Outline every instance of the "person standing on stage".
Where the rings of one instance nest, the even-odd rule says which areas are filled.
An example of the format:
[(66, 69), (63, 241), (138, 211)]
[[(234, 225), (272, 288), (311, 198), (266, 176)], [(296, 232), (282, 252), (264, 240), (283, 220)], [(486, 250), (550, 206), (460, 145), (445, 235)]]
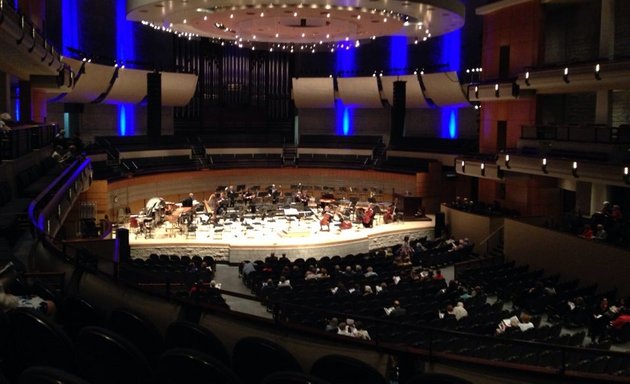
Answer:
[(182, 207), (187, 207), (191, 208), (193, 207), (194, 199), (194, 194), (191, 192), (188, 197), (182, 200)]
[(249, 187), (243, 195), (243, 198), (245, 202), (249, 207), (251, 213), (255, 214), (256, 213), (256, 209), (255, 200), (256, 194), (257, 193), (253, 192)]
[(226, 193), (228, 201), (228, 207), (234, 207), (237, 195), (237, 193), (235, 190), (233, 185), (230, 185), (230, 186), (226, 188)]
[(280, 195), (280, 191), (277, 189), (275, 184), (272, 184), (269, 190), (269, 194), (272, 198), (272, 202), (273, 204), (277, 204), (279, 200)]

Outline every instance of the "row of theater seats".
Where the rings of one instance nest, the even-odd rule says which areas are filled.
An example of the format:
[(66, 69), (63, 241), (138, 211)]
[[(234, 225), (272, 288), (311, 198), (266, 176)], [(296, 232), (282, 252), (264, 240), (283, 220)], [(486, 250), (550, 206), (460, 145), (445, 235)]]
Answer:
[[(155, 326), (147, 319), (130, 310), (114, 309), (105, 322), (98, 315), (92, 319), (96, 324), (84, 324), (72, 333), (67, 333), (64, 325), (37, 311), (20, 308), (1, 314), (0, 383), (116, 384), (191, 383), (253, 384), (307, 383), (342, 384), (354, 382), (366, 384), (387, 384), (385, 377), (373, 367), (362, 361), (351, 357), (331, 354), (318, 358), (307, 373), (290, 352), (276, 342), (258, 337), (245, 336), (238, 340), (230, 354), (216, 335), (209, 329), (188, 321), (175, 321), (169, 325), (163, 337)], [(467, 381), (446, 375), (421, 375), (411, 379), (407, 383), (467, 383)]]

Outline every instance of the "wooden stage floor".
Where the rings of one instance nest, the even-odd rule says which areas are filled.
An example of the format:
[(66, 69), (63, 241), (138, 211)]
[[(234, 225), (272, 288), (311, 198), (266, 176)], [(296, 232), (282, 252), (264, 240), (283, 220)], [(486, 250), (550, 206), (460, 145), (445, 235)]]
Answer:
[(383, 225), (378, 219), (372, 228), (365, 228), (360, 224), (353, 224), (352, 228), (341, 230), (337, 223), (330, 223), (330, 231), (321, 231), (319, 222), (316, 218), (288, 219), (284, 217), (247, 219), (242, 222), (220, 221), (218, 226), (208, 225), (197, 225), (195, 231), (183, 232), (178, 228), (164, 224), (151, 230), (150, 237), (134, 228), (130, 228), (130, 243), (132, 257), (148, 257), (151, 253), (168, 254), (213, 256), (216, 260), (236, 263), (246, 260), (262, 259), (274, 251), (279, 256), (284, 252), (290, 259), (362, 253), (374, 249), (400, 244), (405, 236), (416, 238), (424, 236), (433, 237), (435, 222), (434, 215), (428, 215), (425, 221), (399, 221)]

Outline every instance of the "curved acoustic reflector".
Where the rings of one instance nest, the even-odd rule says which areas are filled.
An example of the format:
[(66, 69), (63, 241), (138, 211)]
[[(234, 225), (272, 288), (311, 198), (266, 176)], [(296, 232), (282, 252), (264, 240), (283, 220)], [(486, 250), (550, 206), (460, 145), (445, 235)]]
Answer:
[(292, 78), (293, 97), (295, 104), (298, 109), (303, 108), (307, 109), (312, 108), (324, 109), (327, 108), (334, 108), (334, 85), (332, 77), (328, 77), (324, 78)]
[(161, 86), (162, 106), (183, 106), (189, 103), (195, 92), (197, 83), (197, 75), (181, 73), (161, 72)]
[(376, 77), (353, 77), (349, 78), (338, 78), (337, 81), (339, 98), (343, 101), (344, 105), (351, 106), (355, 108), (383, 108)]
[(144, 99), (147, 94), (147, 75), (150, 71), (142, 70), (138, 70), (121, 68), (118, 72), (118, 76), (112, 88), (105, 98), (103, 102), (111, 104), (124, 103), (139, 103)]
[[(75, 103), (89, 103), (97, 99), (103, 92), (107, 91), (114, 72), (114, 67), (90, 63), (84, 63), (78, 60), (68, 58), (64, 58), (64, 62), (70, 66), (75, 74), (75, 82), (73, 90), (59, 100), (60, 102)], [(80, 68), (84, 64), (84, 72), (79, 74)]]
[(439, 107), (470, 107), (470, 104), (467, 99), (459, 82), (458, 77), (456, 72), (452, 71), (450, 72), (446, 72), (426, 74), (421, 75), (425, 90), (424, 95), (432, 100), (435, 105)]
[(393, 87), (395, 81), (406, 81), (406, 102), (405, 106), (407, 109), (426, 108), (430, 108), (422, 92), (417, 75), (405, 75), (403, 76), (384, 76), (380, 78), (381, 80), (383, 91), (385, 98), (389, 103), (391, 105), (393, 105)]

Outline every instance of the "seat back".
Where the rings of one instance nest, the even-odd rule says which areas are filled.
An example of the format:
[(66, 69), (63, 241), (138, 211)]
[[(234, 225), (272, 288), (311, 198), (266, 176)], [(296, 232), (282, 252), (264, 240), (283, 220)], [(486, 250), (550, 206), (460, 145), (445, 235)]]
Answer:
[(155, 325), (149, 320), (143, 316), (131, 310), (122, 308), (116, 308), (111, 311), (108, 328), (120, 334), (131, 342), (148, 358), (150, 362), (154, 362), (160, 355), (163, 351), (163, 339), (162, 335)]
[(10, 325), (12, 344), (9, 367), (16, 372), (21, 372), (24, 368), (35, 365), (45, 365), (62, 369), (73, 370), (75, 361), (75, 356), (73, 343), (61, 327), (50, 318), (44, 314), (35, 310), (26, 308), (18, 308), (8, 313)]
[(289, 371), (302, 372), (302, 369), (295, 357), (282, 346), (272, 341), (256, 337), (246, 337), (239, 340), (236, 344), (233, 351), (233, 369), (239, 376), (244, 383), (253, 384), (261, 383), (263, 378), (272, 373), (283, 371)]
[(78, 364), (80, 375), (95, 384), (107, 384), (111, 383), (124, 384), (152, 383), (153, 379), (153, 374), (148, 360), (136, 346), (120, 334), (102, 327), (91, 326), (80, 329), (76, 341), (76, 347)]
[(236, 374), (227, 365), (211, 356), (192, 349), (180, 348), (166, 350), (159, 358), (157, 367), (159, 382), (163, 384), (195, 383), (230, 384), (241, 384), (241, 382)]
[(309, 374), (299, 372), (285, 371), (273, 373), (267, 376), (263, 379), (262, 384), (330, 384), (330, 383), (322, 379)]
[(189, 348), (206, 354), (230, 366), (230, 358), (226, 348), (218, 337), (208, 329), (192, 322), (186, 321), (175, 321), (168, 326), (165, 336), (165, 349), (180, 348)]
[(326, 355), (316, 360), (311, 369), (311, 374), (326, 380), (332, 384), (343, 384), (353, 382), (365, 384), (386, 384), (387, 382), (381, 373), (377, 371), (374, 367), (360, 360), (348, 356), (338, 355)]
[(88, 384), (90, 383), (75, 375), (59, 369), (45, 366), (34, 366), (23, 371), (19, 377), (19, 384)]

